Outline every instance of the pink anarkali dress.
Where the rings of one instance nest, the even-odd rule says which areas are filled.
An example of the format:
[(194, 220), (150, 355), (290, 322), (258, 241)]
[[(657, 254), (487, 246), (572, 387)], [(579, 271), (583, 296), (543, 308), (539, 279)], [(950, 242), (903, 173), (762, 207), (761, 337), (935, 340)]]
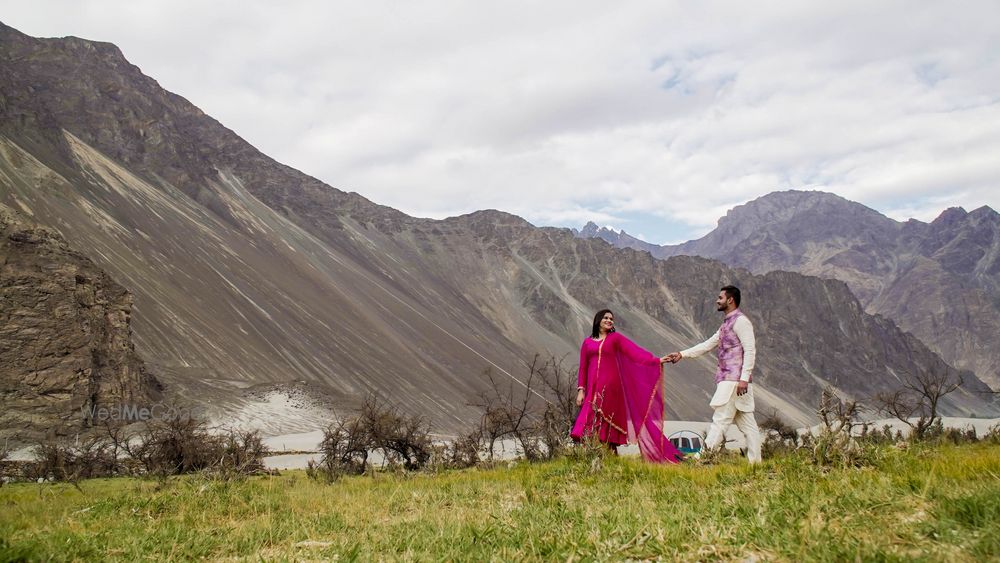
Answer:
[(678, 462), (684, 457), (663, 434), (664, 401), (662, 383), (662, 368), (659, 359), (617, 332), (610, 332), (601, 340), (586, 338), (581, 347), (578, 383), (585, 391), (584, 402), (570, 435), (576, 442), (588, 435), (595, 435), (601, 442), (616, 445), (636, 442), (644, 458), (654, 462)]

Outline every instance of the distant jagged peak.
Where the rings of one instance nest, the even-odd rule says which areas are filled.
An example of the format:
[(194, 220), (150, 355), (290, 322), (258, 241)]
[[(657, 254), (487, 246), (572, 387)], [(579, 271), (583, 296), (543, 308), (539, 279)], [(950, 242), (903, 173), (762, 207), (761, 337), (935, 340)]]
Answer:
[(592, 238), (598, 236), (602, 232), (602, 228), (593, 221), (588, 221), (584, 227), (578, 232), (578, 236), (584, 238)]
[(967, 217), (968, 213), (963, 207), (957, 206), (946, 208), (937, 218), (932, 221), (932, 224), (938, 225), (951, 224), (963, 220)]
[(628, 233), (623, 229), (616, 230), (610, 226), (600, 226), (590, 220), (580, 231), (575, 231), (578, 238), (599, 238), (615, 246), (636, 248), (642, 250), (649, 250), (659, 247), (650, 244)]
[(581, 236), (587, 237), (604, 236), (608, 235), (612, 236), (627, 235), (627, 233), (622, 229), (616, 229), (612, 226), (609, 225), (601, 226), (593, 221), (588, 221), (584, 227), (579, 232)]
[(719, 222), (720, 227), (727, 223), (744, 221), (750, 219), (759, 225), (786, 221), (794, 217), (819, 213), (825, 216), (835, 215), (839, 217), (855, 217), (866, 220), (873, 220), (886, 225), (896, 222), (873, 209), (833, 193), (816, 190), (786, 190), (769, 193), (744, 204), (734, 207)]
[(997, 221), (1000, 217), (1000, 213), (999, 213), (987, 205), (983, 205), (969, 213), (969, 217), (978, 220)]
[(963, 224), (971, 223), (980, 224), (984, 222), (1000, 224), (1000, 214), (989, 206), (984, 205), (970, 212), (959, 206), (951, 207), (945, 210), (929, 224), (937, 228), (957, 226)]
[(527, 220), (517, 215), (494, 209), (483, 209), (460, 215), (447, 218), (439, 222), (445, 224), (459, 224), (477, 227), (491, 226), (492, 227), (502, 227), (527, 228), (534, 227)]

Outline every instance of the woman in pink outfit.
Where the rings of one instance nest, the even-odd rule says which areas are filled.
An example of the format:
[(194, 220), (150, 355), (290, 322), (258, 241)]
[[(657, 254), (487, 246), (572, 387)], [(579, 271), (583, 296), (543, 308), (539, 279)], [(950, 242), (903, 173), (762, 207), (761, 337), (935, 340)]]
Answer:
[(578, 441), (591, 434), (617, 452), (617, 446), (630, 442), (637, 442), (644, 458), (656, 462), (678, 462), (684, 457), (665, 437), (662, 429), (664, 408), (662, 384), (662, 367), (660, 358), (643, 349), (615, 331), (613, 313), (605, 308), (595, 315), (591, 335), (585, 339), (581, 347), (577, 402), (581, 409), (571, 433), (573, 439)]

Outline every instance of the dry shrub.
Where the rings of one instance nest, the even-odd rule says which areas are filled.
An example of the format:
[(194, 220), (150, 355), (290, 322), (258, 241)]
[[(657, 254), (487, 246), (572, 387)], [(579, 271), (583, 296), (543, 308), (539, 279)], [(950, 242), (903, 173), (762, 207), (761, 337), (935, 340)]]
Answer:
[(264, 473), (266, 469), (263, 460), (270, 452), (269, 448), (265, 445), (259, 431), (255, 430), (247, 431), (232, 430), (225, 435), (221, 436), (221, 456), (217, 464), (211, 467), (212, 471), (226, 478), (231, 478)]
[(446, 469), (461, 469), (478, 466), (482, 461), (481, 452), (483, 440), (480, 430), (476, 429), (451, 441), (434, 445), (430, 464), (435, 470)]
[(307, 464), (307, 476), (333, 482), (343, 475), (363, 473), (370, 468), (370, 456), (378, 452), (389, 466), (407, 470), (464, 468), (493, 463), (498, 442), (512, 440), (528, 460), (548, 459), (564, 451), (570, 443), (569, 434), (576, 414), (574, 377), (563, 365), (563, 360), (553, 357), (543, 362), (537, 354), (530, 363), (526, 382), (498, 380), (489, 368), (485, 373), (490, 382), (489, 390), (481, 394), (475, 405), (483, 409), (479, 423), (469, 432), (449, 442), (435, 445), (430, 437), (430, 427), (424, 417), (407, 415), (397, 406), (370, 395), (354, 415), (340, 419), (325, 430), (320, 446), (321, 460)]
[(307, 473), (311, 478), (322, 479), (331, 482), (346, 474), (361, 474), (369, 468), (369, 457), (371, 452), (379, 452), (386, 464), (409, 471), (421, 470), (431, 461), (435, 448), (430, 437), (430, 427), (424, 417), (406, 414), (396, 405), (380, 400), (374, 395), (369, 395), (354, 416), (342, 419), (330, 425), (325, 431), (319, 448), (322, 455), (319, 463), (310, 461), (307, 466)]
[(780, 453), (785, 453), (796, 450), (799, 445), (799, 432), (780, 416), (776, 409), (772, 409), (770, 413), (765, 413), (758, 423), (759, 428), (766, 434), (762, 443), (762, 456), (770, 457)]
[(212, 432), (204, 422), (191, 417), (177, 417), (127, 425), (119, 421), (108, 421), (95, 433), (72, 442), (66, 440), (45, 442), (35, 447), (35, 461), (24, 463), (21, 478), (76, 482), (80, 479), (121, 475), (151, 475), (160, 477), (201, 471), (210, 476), (227, 479), (264, 472), (263, 459), (270, 453), (258, 431), (232, 431), (222, 434)]
[(537, 437), (533, 432), (537, 415), (538, 402), (542, 400), (533, 387), (534, 379), (537, 374), (533, 364), (526, 382), (522, 384), (511, 378), (506, 385), (496, 379), (490, 367), (484, 373), (490, 383), (489, 390), (480, 394), (479, 400), (475, 405), (483, 410), (480, 422), (480, 430), (489, 461), (493, 461), (497, 442), (504, 440), (513, 440), (522, 450), (526, 459), (531, 460), (541, 459), (543, 455)]
[(194, 472), (208, 469), (223, 457), (220, 437), (212, 435), (204, 422), (193, 417), (180, 416), (167, 419), (152, 421), (144, 424), (142, 429), (125, 441), (123, 446), (130, 458), (139, 463), (144, 473), (163, 476)]
[(990, 427), (986, 433), (982, 437), (982, 441), (987, 441), (994, 444), (1000, 444), (1000, 422)]
[(40, 444), (34, 448), (34, 461), (24, 465), (25, 477), (32, 480), (39, 479), (63, 481), (74, 483), (81, 479), (110, 476), (116, 474), (117, 460), (112, 457), (108, 441), (100, 437), (89, 437), (72, 444), (65, 441), (50, 441)]
[[(723, 445), (713, 448), (703, 448), (700, 453), (694, 460), (696, 465), (709, 465), (738, 463), (745, 458), (745, 450), (741, 450), (729, 449)], [(763, 444), (762, 446), (762, 455), (763, 453)]]
[(355, 417), (350, 419), (341, 420), (331, 425), (324, 431), (319, 451), (323, 454), (319, 465), (311, 461), (307, 467), (307, 473), (311, 477), (316, 477), (320, 472), (330, 480), (342, 474), (359, 474), (364, 472), (367, 467), (367, 463), (371, 442), (367, 430), (363, 427), (361, 417)]
[[(569, 438), (578, 410), (575, 403), (576, 393), (576, 373), (563, 366), (565, 357), (559, 358), (552, 356), (537, 368), (538, 374), (543, 386), (543, 393), (547, 401), (542, 414), (537, 430), (547, 458), (552, 458), (567, 450), (572, 443)], [(532, 366), (537, 365), (537, 354)]]
[(498, 381), (490, 368), (484, 372), (490, 383), (489, 389), (480, 395), (477, 405), (483, 411), (479, 429), (488, 460), (493, 461), (497, 441), (512, 440), (521, 450), (525, 458), (530, 461), (552, 458), (565, 451), (571, 443), (569, 437), (577, 410), (575, 403), (576, 388), (572, 373), (563, 366), (563, 359), (552, 357), (542, 363), (537, 353), (528, 367), (528, 375), (525, 381), (516, 381), (512, 378), (506, 381)]
[(899, 420), (911, 428), (910, 438), (917, 440), (931, 439), (941, 436), (943, 428), (938, 410), (942, 398), (958, 389), (964, 383), (961, 374), (953, 374), (943, 370), (910, 375), (896, 391), (880, 393), (873, 398), (878, 410)]
[(401, 464), (407, 471), (418, 470), (424, 467), (430, 459), (432, 446), (429, 424), (424, 416), (403, 414), (398, 406), (385, 402), (380, 402), (375, 395), (370, 395), (362, 406), (359, 416), (360, 422), (367, 433), (371, 449), (381, 452), (385, 461), (392, 465)]
[(845, 401), (838, 397), (832, 388), (828, 387), (823, 390), (817, 413), (822, 423), (820, 434), (814, 438), (810, 435), (802, 445), (812, 447), (812, 461), (819, 466), (858, 467), (877, 465), (881, 457), (881, 450), (876, 444), (858, 441), (854, 435), (854, 428), (861, 424), (857, 419), (863, 408), (857, 401)]
[(245, 431), (231, 430), (224, 434), (213, 432), (205, 422), (192, 417), (177, 417), (149, 423), (131, 439), (127, 441), (124, 447), (130, 458), (139, 463), (145, 473), (162, 476), (188, 473), (201, 471), (214, 476), (227, 479), (265, 472), (263, 460), (270, 452), (264, 444), (259, 431)]
[(900, 430), (894, 430), (891, 425), (886, 424), (880, 429), (874, 429), (870, 423), (861, 423), (861, 431), (857, 436), (857, 440), (863, 442), (873, 444), (892, 444), (904, 441), (904, 438)]
[(581, 466), (589, 467), (589, 473), (599, 473), (603, 468), (603, 461), (606, 456), (613, 455), (611, 449), (605, 444), (600, 442), (596, 436), (592, 434), (584, 437), (577, 446), (566, 451), (566, 457)]
[(931, 428), (931, 432), (940, 442), (948, 442), (953, 444), (974, 443), (980, 440), (976, 431), (971, 425), (964, 428), (944, 428), (941, 420), (938, 420), (937, 426)]

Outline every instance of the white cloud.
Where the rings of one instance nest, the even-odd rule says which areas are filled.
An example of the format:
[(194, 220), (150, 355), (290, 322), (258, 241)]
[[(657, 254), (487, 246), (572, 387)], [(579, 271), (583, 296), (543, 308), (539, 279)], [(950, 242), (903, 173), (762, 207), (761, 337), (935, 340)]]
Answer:
[(533, 223), (578, 226), (589, 220), (626, 226), (650, 215), (673, 227), (668, 233), (649, 220), (637, 226), (654, 242), (677, 240), (679, 223), (694, 237), (710, 229), (728, 208), (780, 188), (826, 189), (898, 217), (911, 213), (925, 220), (949, 205), (1000, 207), (1000, 95), (1000, 60), (994, 54), (1000, 39), (1000, 4), (988, 1), (957, 4), (896, 2), (777, 3), (547, 2), (346, 2), (3, 2), (4, 22), (35, 36), (75, 35), (118, 43), (128, 58), (170, 90), (183, 95), (269, 155), (339, 187), (418, 216), (440, 217), (492, 207), (522, 215)]

